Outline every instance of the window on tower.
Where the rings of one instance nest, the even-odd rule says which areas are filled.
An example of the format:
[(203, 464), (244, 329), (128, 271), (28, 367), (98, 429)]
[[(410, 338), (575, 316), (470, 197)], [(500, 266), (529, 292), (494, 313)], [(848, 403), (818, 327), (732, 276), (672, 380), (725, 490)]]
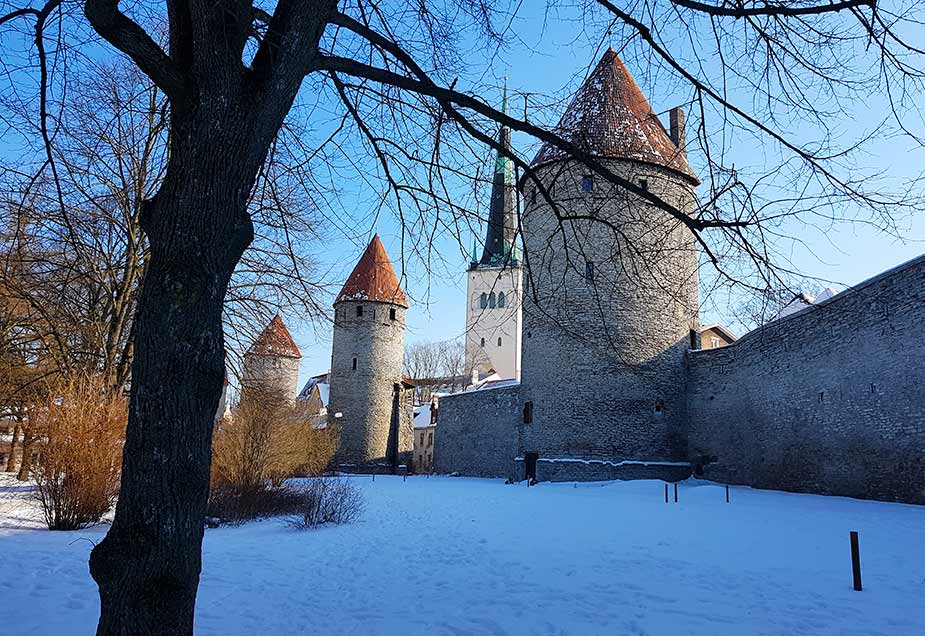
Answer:
[(642, 190), (647, 191), (648, 191), (648, 179), (646, 178), (640, 178), (639, 181), (639, 185)]
[(363, 315), (363, 306), (361, 305), (357, 305), (356, 308), (356, 316), (358, 317), (362, 317)]
[(485, 345), (485, 338), (481, 338), (480, 342), (480, 346), (484, 347)]
[(587, 174), (582, 176), (582, 192), (593, 192), (593, 178), (591, 174)]
[(528, 401), (524, 403), (523, 410), (523, 424), (531, 424), (533, 421), (533, 401)]
[(396, 309), (394, 308), (390, 308), (389, 311), (389, 316), (390, 320), (395, 320), (396, 318)]
[(487, 294), (483, 292), (480, 297), (480, 307), (483, 309), (487, 307), (488, 305)]
[(586, 263), (585, 276), (586, 280), (590, 281), (594, 281), (594, 261), (587, 261)]
[(500, 308), (504, 308), (506, 303), (505, 299), (505, 295), (503, 291), (499, 293), (497, 301), (497, 306)]
[(502, 346), (502, 338), (500, 337), (498, 337), (497, 342), (497, 346), (500, 347)]
[(357, 370), (358, 366), (358, 361), (356, 357), (353, 357), (352, 360), (352, 370)]
[(489, 308), (495, 308), (496, 306), (496, 297), (494, 291), (489, 294), (488, 300), (488, 304)]
[(538, 188), (535, 184), (531, 191), (531, 204), (535, 204), (536, 203)]

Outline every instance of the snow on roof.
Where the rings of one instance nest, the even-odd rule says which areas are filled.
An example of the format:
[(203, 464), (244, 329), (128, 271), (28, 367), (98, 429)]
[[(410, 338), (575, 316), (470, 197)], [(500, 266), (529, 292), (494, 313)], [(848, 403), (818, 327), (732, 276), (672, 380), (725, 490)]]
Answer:
[(427, 404), (414, 408), (414, 428), (424, 428), (432, 426), (431, 419), (431, 404)]
[(327, 408), (329, 402), (330, 386), (327, 382), (320, 382), (315, 386), (318, 390), (320, 399), (322, 403), (323, 407)]
[(315, 387), (318, 387), (320, 398), (324, 407), (328, 406), (329, 386), (328, 379), (330, 373), (325, 373), (310, 377), (299, 393), (297, 399), (300, 400), (309, 400)]
[[(696, 181), (697, 177), (689, 165), (684, 154), (674, 143), (617, 53), (609, 48), (594, 70), (579, 89), (555, 129), (556, 134), (590, 155), (605, 158), (623, 159), (646, 162), (674, 170)], [(568, 153), (546, 142), (531, 163), (535, 166), (568, 158)]]
[(794, 314), (806, 308), (811, 305), (818, 304), (831, 298), (840, 293), (833, 288), (828, 287), (815, 296), (804, 294), (799, 294), (779, 311), (776, 315), (771, 318), (772, 321)]
[(335, 305), (344, 301), (369, 301), (391, 303), (407, 308), (408, 304), (380, 238), (376, 234), (369, 244), (335, 300)]
[(248, 355), (276, 356), (283, 357), (301, 358), (301, 354), (294, 340), (282, 320), (277, 313), (267, 326), (247, 351)]

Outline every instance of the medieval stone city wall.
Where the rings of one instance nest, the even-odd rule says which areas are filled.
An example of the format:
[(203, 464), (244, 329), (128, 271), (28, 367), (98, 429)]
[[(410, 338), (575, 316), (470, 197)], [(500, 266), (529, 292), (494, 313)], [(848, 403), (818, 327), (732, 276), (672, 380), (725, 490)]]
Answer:
[(434, 451), (434, 470), (439, 473), (458, 473), (471, 476), (490, 477), (516, 477), (514, 459), (519, 451), (519, 434), (522, 411), (519, 385), (449, 395), (440, 398), (436, 445)]
[(244, 359), (242, 385), (247, 393), (248, 389), (257, 390), (263, 393), (279, 396), (290, 401), (294, 401), (298, 390), (299, 358), (283, 356), (247, 354)]
[[(524, 426), (523, 452), (538, 452), (541, 458), (664, 461), (686, 459), (683, 431), (686, 423), (685, 353), (690, 343), (690, 330), (698, 328), (696, 251), (690, 231), (637, 196), (596, 177), (589, 192), (583, 182), (588, 171), (577, 164), (560, 162), (541, 168), (542, 177), (565, 214), (594, 218), (566, 222), (561, 228), (548, 204), (528, 186), (523, 220), (525, 252), (528, 268), (525, 272), (522, 399), (533, 402), (534, 423)], [(694, 183), (675, 172), (640, 162), (607, 160), (607, 166), (621, 176), (686, 210), (694, 205)], [(588, 473), (587, 464), (551, 466), (541, 460), (537, 477), (563, 479)]]
[(827, 301), (771, 323), (722, 348), (690, 352), (688, 389), (690, 423), (688, 446), (692, 463), (706, 462), (702, 473), (710, 480), (766, 488), (925, 503), (925, 257), (921, 257), (844, 292)]
[[(391, 422), (394, 386), (402, 382), (403, 345), (406, 308), (388, 303), (349, 301), (336, 305), (330, 383), (329, 422), (340, 429), (339, 463), (360, 463), (385, 459)], [(399, 441), (398, 448), (400, 453), (409, 452), (412, 446), (412, 418), (407, 395), (403, 391), (400, 403)], [(357, 316), (356, 306), (363, 306), (363, 316)], [(390, 310), (395, 310), (395, 319), (390, 318)], [(358, 368), (352, 369), (354, 358)]]

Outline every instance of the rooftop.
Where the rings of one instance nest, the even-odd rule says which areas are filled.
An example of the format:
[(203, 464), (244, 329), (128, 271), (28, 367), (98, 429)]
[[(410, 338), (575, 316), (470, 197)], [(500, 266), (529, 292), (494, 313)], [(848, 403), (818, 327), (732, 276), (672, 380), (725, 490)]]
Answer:
[[(621, 59), (613, 49), (608, 49), (594, 70), (581, 86), (556, 127), (556, 134), (585, 152), (596, 157), (640, 161), (672, 169), (696, 181), (697, 177), (689, 165), (684, 154), (674, 143)], [(546, 142), (531, 163), (535, 166), (568, 158), (568, 153)]]
[(247, 355), (277, 356), (281, 357), (302, 358), (301, 354), (294, 340), (278, 313), (274, 317), (248, 350)]
[(407, 308), (408, 304), (379, 236), (375, 235), (345, 283), (334, 304), (346, 301), (366, 301), (381, 302), (399, 305)]

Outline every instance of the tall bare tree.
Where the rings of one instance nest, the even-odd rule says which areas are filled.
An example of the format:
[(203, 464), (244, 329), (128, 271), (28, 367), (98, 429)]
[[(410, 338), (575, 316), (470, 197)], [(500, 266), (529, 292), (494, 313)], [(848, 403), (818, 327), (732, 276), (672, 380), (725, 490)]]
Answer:
[[(781, 219), (829, 220), (850, 219), (891, 230), (897, 214), (920, 203), (905, 190), (879, 189), (847, 159), (870, 135), (891, 128), (909, 134), (904, 118), (922, 81), (922, 52), (908, 34), (921, 21), (921, 8), (912, 2), (888, 8), (873, 0), (744, 1), (714, 4), (697, 0), (548, 1), (549, 18), (581, 9), (585, 20), (572, 23), (594, 37), (619, 40), (623, 54), (642, 62), (684, 91), (695, 112), (696, 143), (706, 182), (697, 209), (684, 211), (614, 171), (582, 147), (531, 119), (501, 112), (480, 99), (484, 67), (467, 68), (480, 52), (495, 52), (515, 25), (519, 3), (483, 0), (400, 2), (278, 0), (274, 2), (167, 0), (157, 16), (168, 24), (168, 44), (162, 49), (140, 21), (156, 5), (141, 3), (126, 15), (117, 0), (85, 0), (82, 13), (95, 32), (136, 64), (168, 98), (169, 146), (163, 181), (141, 204), (140, 220), (150, 251), (133, 327), (132, 392), (120, 497), (112, 529), (92, 553), (91, 570), (102, 596), (98, 634), (191, 634), (208, 480), (213, 415), (221, 393), (224, 358), (222, 308), (236, 266), (255, 237), (250, 199), (288, 115), (301, 116), (311, 134), (297, 139), (306, 161), (324, 170), (321, 208), (349, 230), (359, 219), (337, 194), (346, 179), (370, 186), (373, 215), (388, 207), (403, 226), (403, 253), (429, 260), (434, 235), (467, 227), (479, 218), (454, 196), (454, 184), (479, 172), (486, 145), (506, 155), (549, 204), (564, 228), (576, 219), (556, 203), (521, 154), (498, 145), (493, 134), (499, 123), (554, 147), (618, 189), (644, 201), (689, 230), (721, 277), (759, 288), (770, 285), (785, 262), (773, 241), (786, 231)], [(33, 6), (9, 6), (0, 23), (34, 44), (37, 103), (34, 129), (45, 155), (40, 167), (54, 185), (61, 181), (47, 96), (64, 84), (60, 70), (71, 50), (63, 34), (87, 32), (68, 2), (50, 0)], [(845, 101), (880, 91), (895, 110), (859, 139), (841, 144), (834, 124), (845, 112)], [(777, 159), (771, 172), (748, 176), (735, 169), (723, 145), (733, 130), (764, 145)], [(818, 137), (807, 144), (792, 136), (794, 117), (809, 121)], [(746, 87), (751, 98), (740, 101), (729, 85)]]

